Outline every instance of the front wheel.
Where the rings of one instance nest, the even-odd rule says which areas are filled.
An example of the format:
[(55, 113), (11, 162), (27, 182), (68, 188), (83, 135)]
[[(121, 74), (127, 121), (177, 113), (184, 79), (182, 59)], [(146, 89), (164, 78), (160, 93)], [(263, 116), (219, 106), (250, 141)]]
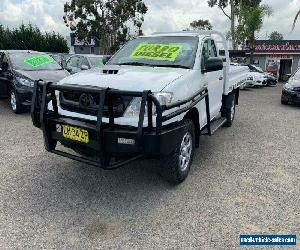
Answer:
[(287, 105), (288, 103), (288, 101), (287, 101), (282, 98), (281, 101), (282, 106), (283, 105)]
[(19, 97), (17, 93), (13, 88), (10, 92), (10, 105), (12, 110), (15, 114), (19, 114), (23, 112), (23, 107), (20, 101)]
[(195, 146), (195, 128), (193, 122), (187, 119), (184, 122), (184, 132), (181, 138), (180, 143), (174, 151), (168, 155), (163, 157), (160, 162), (160, 171), (164, 178), (170, 182), (175, 184), (179, 184), (183, 182), (187, 177), (189, 173), (192, 163), (194, 154)]

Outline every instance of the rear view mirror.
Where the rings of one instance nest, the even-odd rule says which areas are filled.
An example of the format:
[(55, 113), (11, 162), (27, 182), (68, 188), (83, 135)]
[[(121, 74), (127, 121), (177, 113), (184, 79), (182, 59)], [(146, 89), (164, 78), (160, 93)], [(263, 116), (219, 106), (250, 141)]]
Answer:
[(82, 65), (81, 68), (81, 70), (88, 70), (90, 68), (86, 65)]
[(211, 72), (218, 71), (223, 69), (223, 60), (221, 58), (215, 57), (213, 57), (208, 59), (205, 65), (205, 69), (201, 71), (204, 73), (209, 72)]
[(110, 55), (107, 55), (103, 56), (103, 57), (102, 61), (105, 66), (109, 60), (110, 60), (112, 56)]

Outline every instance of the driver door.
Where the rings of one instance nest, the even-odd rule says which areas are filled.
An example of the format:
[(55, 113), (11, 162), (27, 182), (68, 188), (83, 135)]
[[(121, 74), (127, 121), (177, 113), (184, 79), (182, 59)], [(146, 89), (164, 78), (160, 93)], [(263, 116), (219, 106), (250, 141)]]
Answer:
[[(223, 76), (223, 70), (217, 70), (219, 71), (209, 72), (203, 73), (203, 76), (206, 80), (208, 84), (209, 99), (210, 107), (210, 111), (211, 119), (212, 119), (219, 115), (219, 113), (221, 109), (222, 104), (223, 86), (223, 81), (224, 83)], [(201, 67), (203, 71), (205, 68), (206, 63), (208, 59), (214, 57), (218, 57), (217, 49), (213, 40), (211, 39), (207, 39), (204, 43), (203, 45), (201, 63)]]

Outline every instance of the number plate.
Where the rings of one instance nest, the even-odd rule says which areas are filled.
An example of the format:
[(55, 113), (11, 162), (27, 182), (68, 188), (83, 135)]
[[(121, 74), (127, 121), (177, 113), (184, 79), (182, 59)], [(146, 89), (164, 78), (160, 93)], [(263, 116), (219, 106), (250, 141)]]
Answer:
[(63, 137), (71, 140), (80, 142), (85, 143), (89, 143), (89, 135), (88, 131), (83, 129), (66, 125), (63, 125)]

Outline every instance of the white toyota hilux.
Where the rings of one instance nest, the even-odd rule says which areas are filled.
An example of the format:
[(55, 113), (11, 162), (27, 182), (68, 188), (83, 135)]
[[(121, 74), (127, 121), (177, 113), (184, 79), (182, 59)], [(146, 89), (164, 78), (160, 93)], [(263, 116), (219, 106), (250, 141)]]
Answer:
[[(195, 32), (159, 33), (134, 39), (121, 48), (111, 59), (104, 58), (106, 64), (104, 68), (88, 71), (70, 76), (57, 83), (36, 81), (31, 112), (33, 124), (43, 130), (46, 150), (65, 157), (105, 169), (114, 169), (146, 156), (160, 159), (160, 173), (171, 182), (178, 183), (184, 181), (190, 170), (195, 149), (199, 147), (199, 139), (201, 135), (213, 135), (216, 130), (223, 126), (231, 127), (234, 119), (239, 97), (239, 88), (246, 82), (248, 67), (240, 67), (230, 66), (229, 54), (225, 38), (221, 33), (212, 31)], [(225, 48), (225, 57), (220, 57), (218, 47), (220, 45)]]

